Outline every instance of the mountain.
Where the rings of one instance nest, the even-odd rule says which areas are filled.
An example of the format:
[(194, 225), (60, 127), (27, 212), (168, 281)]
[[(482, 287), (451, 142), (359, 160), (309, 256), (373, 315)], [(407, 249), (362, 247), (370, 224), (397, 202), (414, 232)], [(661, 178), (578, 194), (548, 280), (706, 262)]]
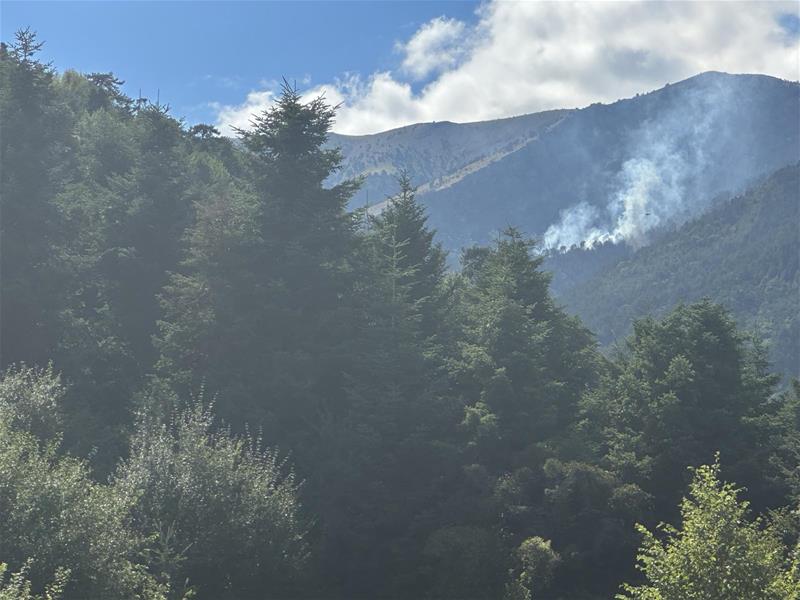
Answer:
[(552, 245), (571, 245), (590, 233), (606, 231), (639, 246), (648, 243), (650, 235), (665, 225), (676, 225), (705, 211), (717, 199), (730, 197), (763, 176), (800, 158), (800, 85), (764, 75), (734, 75), (710, 71), (643, 95), (609, 104), (595, 104), (579, 110), (550, 111), (506, 119), (469, 124), (425, 123), (367, 136), (334, 136), (329, 143), (340, 146), (346, 161), (337, 178), (365, 175), (364, 189), (354, 205), (376, 204), (395, 191), (393, 175), (403, 168), (410, 174), (445, 247), (453, 252), (465, 246), (488, 241), (498, 231), (512, 224), (531, 236), (547, 236)]
[(352, 201), (352, 206), (377, 205), (398, 191), (396, 177), (404, 170), (411, 176), (414, 184), (420, 186), (419, 194), (423, 195), (452, 185), (460, 179), (519, 150), (553, 127), (573, 111), (567, 110), (555, 110), (492, 121), (461, 124), (446, 121), (416, 124), (370, 135), (354, 136), (331, 134), (328, 145), (340, 148), (345, 158), (342, 170), (337, 173), (335, 181), (362, 176), (366, 182)]
[[(800, 210), (800, 163), (777, 171), (742, 195), (720, 203), (705, 214), (674, 231), (663, 233), (648, 246), (637, 251), (621, 250), (619, 245), (605, 245), (589, 251), (577, 249), (550, 258), (545, 267), (555, 272), (554, 291), (569, 311), (579, 315), (604, 345), (614, 343), (628, 334), (633, 319), (646, 314), (662, 315), (679, 302), (690, 302), (706, 296), (729, 307), (741, 325), (762, 335), (770, 345), (772, 360), (778, 371), (795, 376), (800, 374)], [(576, 263), (587, 269), (595, 273), (579, 273)]]

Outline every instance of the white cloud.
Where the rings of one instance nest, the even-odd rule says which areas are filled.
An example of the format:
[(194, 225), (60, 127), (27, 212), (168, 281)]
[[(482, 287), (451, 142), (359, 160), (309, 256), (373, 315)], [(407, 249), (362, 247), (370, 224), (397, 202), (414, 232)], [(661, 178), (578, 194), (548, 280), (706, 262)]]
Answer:
[(417, 79), (422, 79), (434, 73), (438, 73), (456, 66), (467, 53), (470, 46), (466, 38), (467, 28), (466, 24), (459, 20), (442, 17), (438, 17), (426, 23), (415, 33), (407, 43), (403, 44), (398, 43), (397, 47), (405, 56), (402, 63), (402, 69)]
[[(351, 75), (308, 91), (324, 91), (331, 102), (343, 102), (334, 130), (345, 134), (371, 133), (415, 122), (435, 120), (476, 121), (550, 109), (582, 106), (595, 102), (610, 102), (709, 70), (732, 72), (763, 73), (794, 80), (800, 76), (800, 36), (789, 34), (778, 22), (781, 15), (798, 13), (796, 2), (512, 2), (492, 1), (479, 7), (475, 25), (440, 17), (423, 25), (407, 42), (397, 44), (403, 55), (398, 71), (373, 73), (367, 76)], [(252, 91), (241, 105), (218, 107), (218, 124), (230, 132), (229, 125), (245, 126), (253, 112), (264, 109), (274, 100), (274, 90)], [(409, 80), (434, 76), (422, 89), (415, 92)]]
[(234, 106), (221, 105), (216, 103), (212, 104), (212, 108), (217, 112), (217, 124), (221, 131), (225, 135), (234, 135), (236, 129), (246, 129), (250, 127), (250, 121), (253, 115), (259, 113), (269, 106), (274, 102), (276, 94), (272, 89), (260, 91), (252, 91), (248, 93), (246, 99), (242, 104)]

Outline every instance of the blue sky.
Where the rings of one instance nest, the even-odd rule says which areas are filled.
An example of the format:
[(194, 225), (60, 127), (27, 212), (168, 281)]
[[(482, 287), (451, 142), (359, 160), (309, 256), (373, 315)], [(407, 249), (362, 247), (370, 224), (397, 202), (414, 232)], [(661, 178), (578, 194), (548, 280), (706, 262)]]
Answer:
[(408, 37), (427, 20), (444, 15), (467, 21), (474, 20), (477, 2), (448, 1), (444, 2), (315, 2), (33, 2), (3, 1), (0, 7), (0, 33), (7, 42), (19, 27), (31, 26), (46, 43), (42, 54), (60, 70), (71, 67), (82, 72), (113, 72), (126, 81), (127, 93), (154, 98), (160, 89), (161, 100), (170, 103), (174, 113), (195, 120), (214, 120), (215, 113), (208, 103), (230, 104), (241, 101), (247, 92), (285, 77), (315, 84), (330, 81), (348, 72), (365, 73), (395, 68), (401, 60), (394, 44)]
[(0, 35), (8, 42), (17, 28), (31, 26), (46, 43), (43, 54), (59, 70), (71, 67), (83, 72), (113, 72), (125, 81), (128, 94), (159, 98), (190, 123), (211, 122), (230, 133), (232, 126), (247, 126), (250, 115), (271, 105), (281, 76), (294, 81), (309, 95), (324, 93), (331, 102), (342, 103), (334, 130), (345, 133), (370, 133), (415, 122), (436, 120), (475, 121), (555, 108), (578, 107), (599, 101), (607, 102), (645, 92), (707, 70), (767, 74), (792, 80), (800, 78), (800, 4), (795, 0), (767, 2), (515, 2), (491, 0), (480, 2), (441, 1), (217, 2), (21, 2), (5, 0), (0, 3)]

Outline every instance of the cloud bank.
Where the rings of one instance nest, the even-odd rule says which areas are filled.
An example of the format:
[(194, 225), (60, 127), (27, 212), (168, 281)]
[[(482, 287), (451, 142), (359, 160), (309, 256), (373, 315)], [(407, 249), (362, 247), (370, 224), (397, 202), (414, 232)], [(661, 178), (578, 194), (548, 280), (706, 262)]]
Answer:
[[(585, 106), (594, 102), (610, 102), (709, 70), (762, 73), (796, 81), (799, 76), (800, 36), (796, 27), (798, 6), (795, 2), (512, 2), (490, 1), (477, 10), (475, 24), (439, 17), (422, 25), (409, 39), (397, 42), (400, 60), (396, 70), (364, 74), (343, 74), (340, 79), (306, 89), (308, 96), (324, 93), (331, 103), (342, 103), (334, 130), (346, 134), (372, 133), (416, 122), (446, 120), (462, 122), (497, 118), (549, 109)], [(233, 126), (247, 127), (252, 114), (268, 107), (275, 98), (274, 87), (251, 91), (240, 105), (217, 106), (217, 124), (228, 134)]]

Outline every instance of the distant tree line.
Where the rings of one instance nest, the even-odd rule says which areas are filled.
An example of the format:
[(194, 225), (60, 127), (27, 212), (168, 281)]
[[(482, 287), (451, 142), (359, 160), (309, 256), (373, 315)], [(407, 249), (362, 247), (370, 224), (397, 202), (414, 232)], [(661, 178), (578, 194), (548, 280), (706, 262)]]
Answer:
[(460, 271), (450, 272), (407, 176), (380, 216), (345, 209), (360, 182), (324, 183), (341, 166), (341, 153), (325, 146), (336, 112), (320, 98), (307, 103), (291, 85), (232, 142), (207, 124), (188, 128), (161, 105), (125, 96), (114, 74), (57, 73), (37, 58), (40, 45), (26, 29), (0, 51), (0, 155), (2, 196), (0, 342), (0, 599), (246, 599), (250, 598), (545, 599), (639, 598), (649, 600), (799, 598), (796, 508), (800, 492), (800, 385), (781, 390), (760, 345), (738, 330), (725, 308), (707, 301), (677, 307), (662, 320), (642, 319), (616, 356), (601, 355), (591, 332), (554, 302), (534, 243), (512, 228), (489, 245), (463, 251)]

